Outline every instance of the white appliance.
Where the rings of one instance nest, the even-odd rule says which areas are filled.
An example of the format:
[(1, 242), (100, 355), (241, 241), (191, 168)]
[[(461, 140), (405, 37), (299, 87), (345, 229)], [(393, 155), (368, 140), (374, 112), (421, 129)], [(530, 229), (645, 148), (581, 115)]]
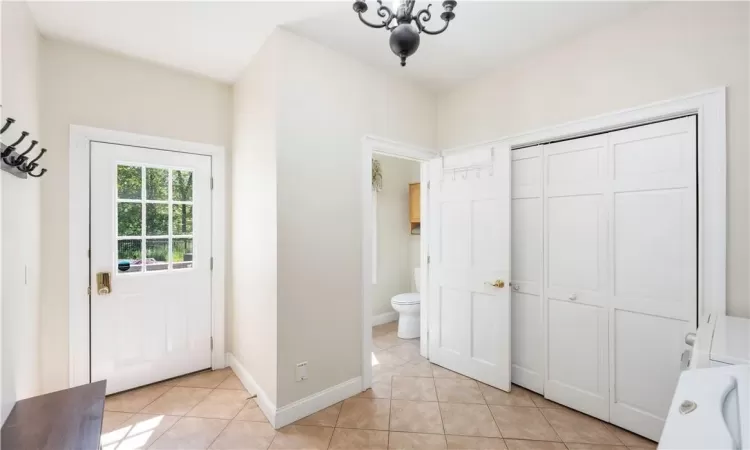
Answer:
[(697, 336), (690, 332), (686, 337), (686, 343), (693, 346), (689, 367), (692, 369), (714, 367), (729, 365), (750, 364), (750, 319), (719, 315), (711, 315), (699, 325)]
[(670, 408), (658, 448), (664, 450), (719, 449), (750, 449), (750, 365), (725, 365), (718, 367), (690, 370), (682, 373)]
[(694, 348), (683, 355), (683, 363), (691, 369), (681, 373), (660, 441), (659, 449), (750, 449), (750, 319), (719, 315), (714, 314), (701, 321), (697, 333), (688, 333), (684, 341)]

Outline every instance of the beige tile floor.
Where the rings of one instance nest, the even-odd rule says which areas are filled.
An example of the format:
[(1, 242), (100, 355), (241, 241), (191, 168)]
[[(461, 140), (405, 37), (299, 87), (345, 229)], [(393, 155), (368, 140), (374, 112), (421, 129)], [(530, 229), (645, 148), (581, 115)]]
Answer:
[(537, 394), (514, 385), (509, 394), (432, 364), (419, 355), (418, 340), (404, 341), (396, 337), (395, 322), (373, 328), (373, 385), (371, 389), (278, 430), (272, 428), (256, 404), (230, 369), (192, 375), (109, 397), (106, 402), (102, 446), (104, 450), (144, 449), (183, 450), (377, 449), (578, 450), (607, 450), (656, 449), (655, 443), (613, 426), (546, 400)]

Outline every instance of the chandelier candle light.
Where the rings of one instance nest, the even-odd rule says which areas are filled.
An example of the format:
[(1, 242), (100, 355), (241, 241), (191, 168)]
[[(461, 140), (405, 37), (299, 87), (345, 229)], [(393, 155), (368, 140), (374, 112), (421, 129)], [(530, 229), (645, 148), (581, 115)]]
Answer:
[(384, 20), (379, 24), (374, 24), (367, 21), (362, 15), (369, 9), (365, 0), (355, 0), (353, 6), (354, 10), (365, 25), (374, 28), (384, 28), (391, 32), (390, 43), (391, 50), (401, 59), (401, 66), (406, 66), (406, 58), (415, 53), (420, 43), (420, 34), (423, 32), (430, 35), (437, 35), (446, 30), (450, 22), (455, 16), (453, 10), (458, 2), (454, 0), (445, 0), (442, 4), (444, 11), (439, 17), (446, 23), (439, 30), (431, 31), (426, 29), (424, 23), (431, 19), (430, 6), (412, 15), (416, 0), (394, 0), (394, 6), (395, 12), (390, 8), (382, 4), (382, 0), (378, 0), (377, 14)]

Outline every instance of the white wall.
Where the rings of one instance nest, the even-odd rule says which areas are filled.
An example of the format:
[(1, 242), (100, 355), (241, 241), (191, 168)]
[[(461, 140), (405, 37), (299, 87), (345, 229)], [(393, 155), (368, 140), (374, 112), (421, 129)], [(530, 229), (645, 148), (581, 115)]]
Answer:
[[(434, 149), (434, 119), (435, 104), (432, 96), (417, 85), (396, 79), (296, 35), (279, 30), (279, 88), (280, 102), (277, 131), (278, 221), (278, 402), (279, 407), (361, 375), (362, 295), (361, 258), (361, 168), (362, 136), (370, 134)], [(303, 382), (294, 382), (295, 363), (308, 360), (309, 379)]]
[(277, 82), (276, 37), (272, 35), (234, 86), (234, 114), (232, 168), (233, 211), (232, 220), (232, 260), (233, 272), (230, 277), (232, 294), (227, 310), (229, 344), (228, 349), (249, 372), (271, 402), (276, 403), (277, 371), (277, 227), (276, 119), (278, 105)]
[(225, 146), (229, 150), (232, 115), (230, 86), (156, 65), (80, 46), (43, 39), (41, 49), (41, 126), (48, 152), (45, 161), (49, 171), (42, 179), (42, 272), (43, 276), (41, 309), (42, 313), (42, 380), (44, 391), (68, 388), (68, 273), (66, 269), (68, 258), (68, 240), (69, 128), (71, 124), (102, 128)]
[[(375, 154), (374, 158), (380, 161), (383, 175), (383, 189), (377, 193), (376, 217), (377, 223), (377, 281), (373, 288), (372, 310), (373, 316), (393, 312), (390, 299), (395, 295), (413, 291), (413, 268), (419, 266), (419, 236), (411, 235), (409, 219), (409, 183), (419, 182), (420, 174), (420, 162)], [(414, 262), (414, 242), (416, 242), (416, 266)]]
[[(0, 180), (2, 184), (2, 422), (6, 418), (15, 401), (39, 393), (39, 321), (40, 209), (40, 180), (31, 178), (20, 179), (1, 171)], [(2, 2), (2, 65), (3, 117), (13, 117), (17, 121), (2, 138), (5, 143), (14, 141), (23, 129), (32, 134), (18, 147), (24, 151), (31, 138), (47, 143), (40, 137), (38, 86), (39, 69), (38, 65), (39, 37), (26, 3), (16, 2)]]
[(747, 2), (668, 2), (649, 6), (617, 22), (613, 22), (518, 61), (438, 98), (438, 145), (443, 149), (502, 137), (578, 119), (684, 95), (724, 85), (728, 87), (728, 314), (750, 317), (750, 271), (749, 260), (750, 248), (748, 212), (750, 199), (748, 175), (750, 168), (748, 123), (750, 123), (748, 82), (750, 39), (748, 32), (749, 6)]

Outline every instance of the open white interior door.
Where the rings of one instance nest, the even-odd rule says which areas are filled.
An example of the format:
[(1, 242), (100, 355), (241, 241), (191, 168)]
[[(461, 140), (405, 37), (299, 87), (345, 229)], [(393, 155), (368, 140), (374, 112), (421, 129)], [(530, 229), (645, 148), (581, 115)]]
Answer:
[(429, 286), (430, 358), (433, 363), (506, 391), (510, 391), (511, 350), (510, 295), (510, 150), (506, 147), (501, 149), (484, 147), (443, 157), (430, 162), (430, 245)]

